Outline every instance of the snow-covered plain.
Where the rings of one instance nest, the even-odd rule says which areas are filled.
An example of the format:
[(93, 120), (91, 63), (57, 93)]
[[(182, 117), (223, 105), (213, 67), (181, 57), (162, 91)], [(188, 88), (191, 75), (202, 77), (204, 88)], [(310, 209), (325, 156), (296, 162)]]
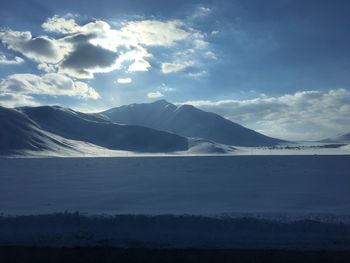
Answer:
[(162, 157), (166, 156), (170, 157), (185, 156), (228, 156), (265, 155), (273, 156), (274, 155), (284, 155), (288, 156), (293, 155), (350, 155), (350, 145), (346, 144), (331, 144), (309, 143), (295, 143), (291, 145), (283, 145), (276, 147), (242, 147), (226, 145), (198, 138), (188, 138), (189, 149), (184, 151), (164, 152), (155, 153), (145, 152), (140, 152), (120, 150), (113, 150), (89, 143), (80, 141), (66, 139), (54, 134), (46, 133), (53, 139), (61, 143), (58, 146), (52, 143), (47, 143), (47, 149), (37, 150), (26, 150), (14, 151), (11, 153), (0, 156), (4, 158), (40, 158), (63, 157), (92, 157), (96, 158), (101, 157)]
[(169, 157), (91, 158), (16, 158), (0, 159), (0, 212), (7, 214), (40, 214), (69, 211), (77, 211), (93, 214), (204, 214), (257, 213), (326, 213), (346, 214), (350, 212), (350, 156), (342, 155), (336, 156), (235, 156)]
[(199, 247), (254, 248), (345, 249), (350, 249), (350, 155), (262, 156), (227, 156), (173, 156), (93, 158), (0, 158), (0, 245), (70, 246), (101, 245), (129, 247)]

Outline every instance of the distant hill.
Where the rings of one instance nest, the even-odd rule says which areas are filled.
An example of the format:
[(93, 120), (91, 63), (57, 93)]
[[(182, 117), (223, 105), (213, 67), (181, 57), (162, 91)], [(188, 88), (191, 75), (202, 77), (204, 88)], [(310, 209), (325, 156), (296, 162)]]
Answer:
[(164, 100), (160, 100), (152, 103), (134, 104), (113, 108), (95, 115), (114, 122), (132, 125), (139, 125), (152, 128), (159, 130), (168, 131), (183, 136), (201, 138), (223, 144), (241, 146), (270, 146), (279, 144), (285, 142), (275, 138), (269, 137), (235, 123), (213, 113), (203, 111), (191, 105), (185, 105), (177, 106)]

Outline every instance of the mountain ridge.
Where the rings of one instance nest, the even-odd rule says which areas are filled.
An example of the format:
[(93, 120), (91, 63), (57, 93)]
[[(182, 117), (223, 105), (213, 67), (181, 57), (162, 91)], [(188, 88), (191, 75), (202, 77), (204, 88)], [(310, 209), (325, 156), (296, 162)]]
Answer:
[(337, 136), (324, 139), (319, 142), (334, 143), (350, 143), (350, 133), (344, 133), (346, 134), (341, 134)]
[[(30, 150), (37, 151), (49, 149), (48, 145), (54, 140), (55, 135), (71, 141), (79, 141), (91, 144), (112, 150), (118, 150), (140, 152), (166, 152), (183, 151), (188, 149), (188, 142), (187, 138), (174, 134), (145, 127), (130, 125), (120, 125), (92, 115), (78, 112), (57, 106), (41, 106), (37, 107), (24, 107), (13, 109), (1, 107), (0, 110), (1, 123), (0, 132), (1, 137), (0, 144), (0, 151), (4, 154), (22, 150)], [(66, 147), (66, 144), (55, 141), (53, 148)]]
[(131, 104), (113, 108), (97, 114), (104, 116), (113, 122), (144, 126), (156, 129), (171, 132), (183, 136), (201, 138), (228, 145), (243, 146), (271, 146), (286, 142), (282, 140), (266, 136), (229, 120), (228, 120), (217, 114), (201, 110), (191, 105), (184, 104), (177, 106), (164, 100), (160, 100), (152, 103)]

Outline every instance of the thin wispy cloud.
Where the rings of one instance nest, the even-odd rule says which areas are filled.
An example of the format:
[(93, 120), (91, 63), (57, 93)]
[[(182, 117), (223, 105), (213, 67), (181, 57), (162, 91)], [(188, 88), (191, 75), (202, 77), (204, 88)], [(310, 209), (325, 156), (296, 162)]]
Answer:
[[(34, 95), (62, 96), (77, 97), (84, 99), (91, 99), (95, 100), (100, 97), (97, 91), (84, 82), (76, 81), (73, 80), (67, 76), (56, 73), (48, 73), (41, 76), (30, 74), (17, 74), (11, 75), (0, 82), (0, 102), (6, 105), (17, 105), (15, 106), (31, 104), (29, 105), (38, 104), (35, 100)], [(14, 102), (15, 97), (18, 97), (18, 101)]]
[(192, 78), (200, 78), (208, 76), (208, 72), (204, 70), (197, 72), (190, 72), (186, 75), (189, 77)]

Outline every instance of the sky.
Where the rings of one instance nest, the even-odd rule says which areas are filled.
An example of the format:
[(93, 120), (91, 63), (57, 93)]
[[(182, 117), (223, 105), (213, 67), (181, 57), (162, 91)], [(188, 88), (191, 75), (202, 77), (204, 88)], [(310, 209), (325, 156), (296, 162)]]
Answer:
[(188, 103), (205, 110), (215, 112), (233, 121), (268, 135), (289, 140), (315, 140), (350, 132), (350, 33), (350, 2), (346, 0), (269, 0), (165, 1), (155, 0), (141, 1), (113, 0), (101, 1), (2, 0), (0, 11), (0, 105), (7, 107), (47, 105), (59, 105), (86, 112), (95, 112), (127, 104), (150, 102), (161, 99), (177, 104)]

